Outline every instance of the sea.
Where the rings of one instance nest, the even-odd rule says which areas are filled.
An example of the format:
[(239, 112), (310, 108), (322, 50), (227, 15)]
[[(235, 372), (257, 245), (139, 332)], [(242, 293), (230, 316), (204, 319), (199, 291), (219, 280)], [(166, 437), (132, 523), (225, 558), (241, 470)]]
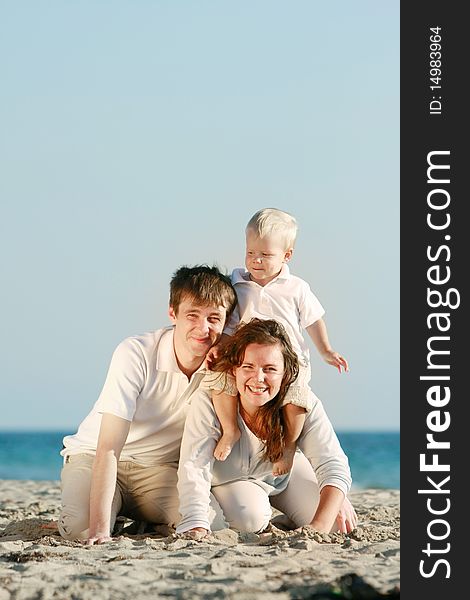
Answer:
[[(62, 458), (59, 453), (62, 447), (62, 437), (74, 432), (54, 431), (49, 432), (39, 431), (24, 431), (20, 432), (0, 431), (0, 479), (31, 480), (59, 480), (62, 463)], [(336, 432), (341, 444), (349, 459), (353, 480), (353, 489), (376, 488), (400, 489), (400, 441), (398, 432)]]

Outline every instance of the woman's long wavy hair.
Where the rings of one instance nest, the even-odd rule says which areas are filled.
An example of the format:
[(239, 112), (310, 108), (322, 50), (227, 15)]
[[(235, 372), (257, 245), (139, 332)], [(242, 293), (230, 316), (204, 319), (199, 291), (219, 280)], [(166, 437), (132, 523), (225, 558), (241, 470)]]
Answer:
[(227, 339), (220, 350), (219, 355), (213, 367), (214, 371), (231, 373), (243, 363), (247, 346), (251, 344), (276, 345), (280, 347), (284, 362), (284, 373), (278, 394), (272, 399), (258, 409), (256, 416), (252, 423), (257, 435), (265, 444), (263, 459), (275, 462), (281, 458), (284, 448), (284, 439), (285, 425), (281, 406), (290, 386), (298, 376), (299, 368), (298, 358), (293, 349), (287, 334), (282, 324), (274, 320), (265, 320), (254, 318), (246, 324), (241, 323), (234, 335)]

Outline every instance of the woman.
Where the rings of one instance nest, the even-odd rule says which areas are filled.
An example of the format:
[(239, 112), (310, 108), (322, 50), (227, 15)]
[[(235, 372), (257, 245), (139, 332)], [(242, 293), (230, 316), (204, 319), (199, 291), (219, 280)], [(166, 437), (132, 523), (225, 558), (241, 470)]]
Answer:
[[(212, 530), (228, 526), (239, 530), (260, 532), (269, 525), (272, 506), (280, 510), (297, 526), (310, 525), (320, 532), (328, 532), (333, 528), (348, 532), (355, 527), (356, 518), (353, 508), (345, 498), (352, 482), (347, 459), (318, 398), (313, 397), (313, 408), (307, 415), (298, 446), (293, 468), (290, 473), (279, 476), (272, 475), (273, 464), (283, 453), (283, 413), (280, 409), (287, 390), (298, 374), (298, 361), (283, 326), (274, 320), (254, 319), (238, 329), (224, 347), (214, 367), (220, 373), (219, 377), (227, 381), (227, 374), (234, 374), (239, 401), (239, 422), (241, 437), (225, 462), (214, 461), (213, 450), (220, 436), (220, 427), (210, 396), (211, 376), (195, 397), (186, 420), (178, 472), (181, 520), (176, 533), (189, 532), (198, 539)], [(211, 491), (217, 502), (211, 500)]]

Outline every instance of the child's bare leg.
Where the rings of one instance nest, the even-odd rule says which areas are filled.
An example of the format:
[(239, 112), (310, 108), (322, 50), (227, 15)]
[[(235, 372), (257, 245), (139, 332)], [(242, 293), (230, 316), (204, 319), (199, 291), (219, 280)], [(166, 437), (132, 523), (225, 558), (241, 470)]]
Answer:
[(288, 473), (292, 468), (296, 447), (296, 443), (302, 431), (305, 422), (306, 410), (298, 406), (291, 404), (286, 404), (283, 408), (285, 427), (285, 446), (283, 456), (273, 464), (273, 475), (277, 476)]
[(234, 445), (240, 437), (240, 431), (238, 425), (237, 417), (238, 397), (229, 395), (223, 392), (217, 393), (212, 391), (212, 400), (214, 408), (222, 428), (222, 435), (217, 444), (214, 450), (214, 456), (217, 460), (224, 461), (229, 455)]

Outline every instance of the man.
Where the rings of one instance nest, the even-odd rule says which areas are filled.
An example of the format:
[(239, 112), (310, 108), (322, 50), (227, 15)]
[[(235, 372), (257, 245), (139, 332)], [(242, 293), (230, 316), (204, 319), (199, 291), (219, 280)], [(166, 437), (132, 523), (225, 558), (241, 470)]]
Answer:
[(64, 438), (62, 481), (62, 508), (58, 529), (65, 539), (86, 539), (89, 545), (109, 541), (117, 515), (121, 514), (136, 520), (174, 525), (179, 521), (178, 497), (176, 485), (180, 443), (190, 396), (198, 387), (204, 375), (203, 365), (207, 352), (219, 339), (226, 321), (236, 305), (236, 296), (229, 279), (215, 267), (198, 266), (191, 268), (183, 267), (176, 271), (171, 281), (169, 315), (174, 326), (126, 339), (115, 350), (103, 389), (92, 410), (81, 424), (76, 434)]

